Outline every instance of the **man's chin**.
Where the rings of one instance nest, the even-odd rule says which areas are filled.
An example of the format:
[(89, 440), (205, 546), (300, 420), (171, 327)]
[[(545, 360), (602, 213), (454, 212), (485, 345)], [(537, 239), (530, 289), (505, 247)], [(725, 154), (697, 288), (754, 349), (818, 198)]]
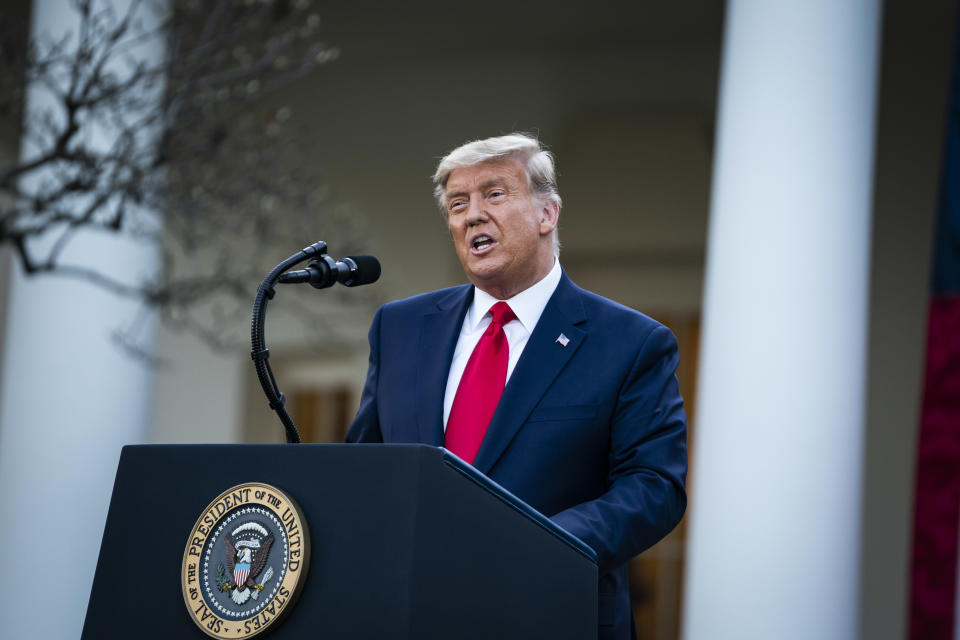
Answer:
[(466, 262), (463, 266), (469, 276), (485, 280), (491, 278), (495, 278), (499, 277), (503, 274), (504, 266), (500, 260), (495, 256), (486, 254), (478, 256), (474, 255), (469, 256)]
[(482, 285), (489, 286), (494, 285), (500, 281), (500, 278), (496, 272), (472, 270), (467, 274), (470, 281), (478, 286)]
[(465, 270), (468, 278), (474, 285), (481, 289), (486, 291), (492, 288), (498, 288), (505, 279), (501, 268), (494, 265), (484, 265), (480, 267), (473, 265)]

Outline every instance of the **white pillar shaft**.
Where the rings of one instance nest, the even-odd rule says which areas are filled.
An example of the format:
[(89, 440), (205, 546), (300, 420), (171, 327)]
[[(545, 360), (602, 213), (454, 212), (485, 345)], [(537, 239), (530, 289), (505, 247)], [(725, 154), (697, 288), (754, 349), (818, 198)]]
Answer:
[[(118, 349), (110, 339), (113, 331), (127, 326), (138, 306), (81, 281), (45, 276), (27, 280), (17, 262), (12, 264), (3, 352), (0, 403), (0, 548), (4, 550), (0, 582), (0, 616), (4, 637), (50, 639), (79, 637), (85, 614), (121, 445), (144, 441), (148, 422), (150, 369)], [(155, 249), (105, 233), (79, 235), (63, 257), (66, 262), (94, 268), (121, 280), (148, 275), (158, 266)], [(35, 0), (31, 32), (56, 36), (77, 31), (77, 15), (72, 6), (59, 0)], [(50, 91), (36, 84), (27, 87), (26, 118), (54, 102)], [(94, 144), (110, 144), (110, 133), (101, 127), (81, 131)], [(143, 581), (132, 557), (130, 583), (116, 585), (117, 589), (138, 588)], [(36, 149), (25, 141), (20, 157), (35, 157)], [(152, 333), (152, 322), (147, 321), (146, 336)], [(150, 607), (149, 594), (144, 597), (145, 611)], [(139, 50), (149, 56), (163, 52)], [(126, 2), (114, 2), (120, 12)]]
[(778, 2), (732, 0), (728, 6), (723, 59), (704, 304), (704, 313), (684, 616), (685, 639), (851, 640), (857, 633), (858, 570), (872, 167), (880, 7), (877, 0)]

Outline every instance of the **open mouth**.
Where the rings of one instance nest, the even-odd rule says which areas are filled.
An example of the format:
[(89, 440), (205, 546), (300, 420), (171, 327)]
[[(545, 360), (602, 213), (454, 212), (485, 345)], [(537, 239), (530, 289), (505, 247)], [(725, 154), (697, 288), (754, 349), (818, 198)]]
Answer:
[(479, 255), (487, 252), (493, 248), (497, 243), (497, 242), (487, 235), (481, 234), (472, 239), (471, 246), (471, 252), (476, 255)]

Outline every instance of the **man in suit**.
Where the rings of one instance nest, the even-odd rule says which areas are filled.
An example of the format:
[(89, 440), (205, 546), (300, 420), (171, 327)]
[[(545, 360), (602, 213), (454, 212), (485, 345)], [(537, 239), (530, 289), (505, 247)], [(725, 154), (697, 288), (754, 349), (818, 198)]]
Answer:
[(360, 407), (346, 438), (351, 442), (415, 442), (445, 446), (596, 550), (599, 560), (599, 637), (624, 639), (632, 636), (626, 562), (673, 530), (685, 510), (686, 419), (676, 379), (677, 347), (671, 331), (644, 315), (575, 286), (562, 270), (558, 260), (557, 226), (561, 204), (551, 155), (529, 136), (516, 134), (466, 143), (442, 159), (435, 174), (435, 194), (447, 221), (456, 252), (470, 283), (386, 304), (377, 311), (370, 332), (370, 362)]

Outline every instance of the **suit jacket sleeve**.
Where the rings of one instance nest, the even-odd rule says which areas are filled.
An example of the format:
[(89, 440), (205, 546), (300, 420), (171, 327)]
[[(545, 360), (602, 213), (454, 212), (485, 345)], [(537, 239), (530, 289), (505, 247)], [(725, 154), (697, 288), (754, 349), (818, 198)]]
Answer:
[(554, 521), (597, 551), (601, 573), (617, 567), (654, 544), (673, 529), (682, 517), (686, 504), (685, 482), (687, 455), (686, 446), (686, 419), (675, 373), (678, 361), (676, 340), (668, 329), (658, 325), (643, 342), (630, 371), (619, 390), (609, 430), (610, 442), (608, 463), (607, 490), (596, 499), (573, 506), (554, 515)]
[(383, 442), (382, 432), (379, 424), (377, 402), (377, 392), (379, 380), (379, 367), (380, 351), (379, 347), (382, 312), (382, 307), (375, 314), (369, 333), (370, 352), (367, 376), (361, 398), (360, 406), (346, 437), (347, 443), (379, 443)]

